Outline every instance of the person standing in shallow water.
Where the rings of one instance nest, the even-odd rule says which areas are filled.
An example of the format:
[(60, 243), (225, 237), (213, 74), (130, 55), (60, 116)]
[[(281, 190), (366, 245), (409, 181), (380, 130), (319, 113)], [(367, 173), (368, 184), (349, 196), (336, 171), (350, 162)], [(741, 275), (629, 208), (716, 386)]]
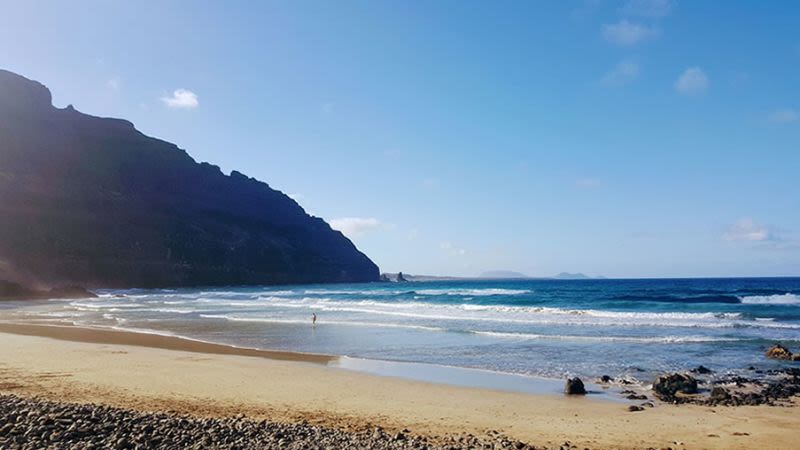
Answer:
[(317, 318), (316, 313), (312, 313), (312, 326), (315, 326), (316, 324)]

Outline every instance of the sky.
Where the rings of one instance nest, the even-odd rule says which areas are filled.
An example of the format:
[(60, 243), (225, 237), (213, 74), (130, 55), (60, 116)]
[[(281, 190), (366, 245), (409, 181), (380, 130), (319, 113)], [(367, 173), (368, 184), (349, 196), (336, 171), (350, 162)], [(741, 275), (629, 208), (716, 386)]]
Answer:
[(612, 277), (800, 276), (800, 2), (651, 0), (523, 1), (136, 1), (0, 1), (0, 66), (48, 85), (59, 108), (71, 104), (87, 114), (130, 119), (143, 133), (176, 143), (197, 159), (251, 175), (290, 195), (308, 211), (341, 230), (385, 272), (471, 276), (490, 270), (513, 270), (537, 277), (565, 271)]

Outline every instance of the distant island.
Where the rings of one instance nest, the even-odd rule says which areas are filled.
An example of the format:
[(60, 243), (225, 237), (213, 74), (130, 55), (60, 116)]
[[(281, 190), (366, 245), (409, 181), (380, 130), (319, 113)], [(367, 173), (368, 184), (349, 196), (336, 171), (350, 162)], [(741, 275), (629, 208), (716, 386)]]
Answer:
[(562, 272), (552, 277), (552, 278), (562, 280), (578, 280), (589, 279), (593, 278), (581, 273), (576, 273)]
[[(235, 171), (227, 175), (214, 165), (197, 162), (176, 145), (144, 135), (125, 120), (94, 117), (77, 111), (71, 106), (61, 109), (53, 107), (50, 91), (42, 84), (0, 69), (0, 238), (0, 280), (44, 287), (75, 285), (112, 288), (201, 286), (379, 281), (379, 268), (341, 233), (332, 229), (323, 219), (309, 215), (292, 199), (262, 182)], [(22, 288), (28, 296), (41, 296), (43, 291)]]
[(531, 278), (531, 277), (522, 273), (508, 270), (494, 270), (490, 271), (486, 271), (480, 274), (478, 278), (493, 279), (522, 279)]

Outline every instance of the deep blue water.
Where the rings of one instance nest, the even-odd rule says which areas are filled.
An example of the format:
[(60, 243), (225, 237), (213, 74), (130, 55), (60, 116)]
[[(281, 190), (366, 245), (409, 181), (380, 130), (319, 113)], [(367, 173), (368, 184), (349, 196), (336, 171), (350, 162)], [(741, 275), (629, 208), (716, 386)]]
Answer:
[[(243, 346), (331, 354), (376, 359), (439, 364), (558, 378), (568, 375), (594, 377), (605, 374), (647, 381), (661, 372), (690, 369), (701, 364), (721, 372), (745, 370), (748, 366), (773, 367), (786, 363), (764, 360), (762, 351), (773, 342), (781, 342), (800, 351), (800, 278), (766, 279), (574, 280), (460, 281), (208, 289), (108, 291), (98, 299), (48, 303), (40, 312), (48, 320), (151, 331)], [(311, 313), (317, 313), (318, 325), (311, 327)]]

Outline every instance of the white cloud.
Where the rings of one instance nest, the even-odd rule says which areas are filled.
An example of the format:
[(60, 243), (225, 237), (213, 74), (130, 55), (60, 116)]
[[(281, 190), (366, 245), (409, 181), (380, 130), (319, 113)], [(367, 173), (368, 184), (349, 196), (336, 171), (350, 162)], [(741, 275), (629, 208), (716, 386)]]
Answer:
[(674, 88), (678, 93), (690, 95), (701, 94), (707, 90), (709, 83), (708, 77), (702, 69), (698, 67), (693, 67), (685, 70), (674, 83)]
[(169, 107), (176, 109), (193, 109), (199, 106), (198, 96), (194, 92), (184, 89), (176, 89), (171, 96), (162, 97), (161, 101)]
[(600, 80), (600, 84), (607, 86), (620, 86), (628, 83), (636, 79), (640, 72), (640, 67), (636, 62), (628, 61), (622, 61), (616, 65), (613, 69), (604, 75)]
[(629, 0), (620, 8), (620, 12), (625, 15), (648, 17), (649, 18), (661, 18), (667, 16), (671, 11), (674, 4), (673, 0)]
[(466, 249), (454, 246), (451, 242), (447, 241), (440, 243), (440, 249), (452, 255), (457, 256), (462, 256), (467, 253)]
[(332, 228), (340, 231), (349, 238), (354, 239), (362, 236), (372, 231), (384, 228), (384, 226), (377, 218), (346, 217), (329, 220), (329, 223)]
[(774, 232), (765, 226), (759, 224), (751, 218), (742, 218), (729, 227), (722, 237), (727, 241), (756, 242), (770, 241), (775, 240)]
[(628, 46), (634, 45), (643, 40), (657, 36), (658, 32), (656, 29), (640, 24), (630, 22), (626, 20), (622, 20), (618, 23), (614, 24), (604, 24), (602, 28), (602, 34), (605, 39), (617, 45)]
[(800, 121), (800, 114), (796, 110), (790, 109), (781, 109), (783, 110), (778, 110), (769, 115), (769, 120), (772, 122), (782, 124), (794, 123), (795, 122)]

